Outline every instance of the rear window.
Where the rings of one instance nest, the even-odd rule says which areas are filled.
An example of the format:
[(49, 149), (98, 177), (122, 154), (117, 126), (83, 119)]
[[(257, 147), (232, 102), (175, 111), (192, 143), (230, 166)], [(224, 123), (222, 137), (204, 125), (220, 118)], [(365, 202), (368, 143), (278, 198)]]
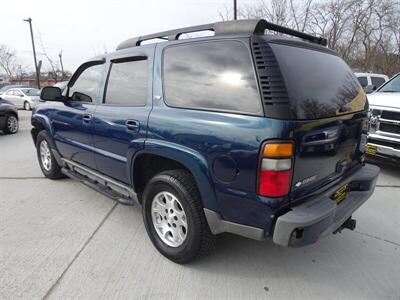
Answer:
[(263, 113), (252, 62), (250, 54), (245, 45), (237, 41), (215, 41), (217, 42), (194, 43), (165, 48), (163, 66), (165, 100), (168, 105), (176, 107), (218, 111), (236, 112), (259, 115)]
[(269, 43), (278, 61), (287, 90), (289, 98), (291, 111), (294, 118), (299, 119), (314, 119), (325, 118), (364, 110), (366, 105), (366, 97), (364, 92), (357, 79), (347, 64), (338, 56), (325, 52), (292, 46)]

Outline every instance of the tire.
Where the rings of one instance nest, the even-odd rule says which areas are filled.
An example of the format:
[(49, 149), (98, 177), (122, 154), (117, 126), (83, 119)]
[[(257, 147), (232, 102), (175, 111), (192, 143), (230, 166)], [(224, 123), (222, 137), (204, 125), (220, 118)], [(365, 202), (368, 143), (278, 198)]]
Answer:
[(13, 114), (10, 114), (6, 116), (4, 132), (6, 134), (14, 134), (18, 132), (19, 126), (19, 122), (17, 116)]
[[(147, 184), (143, 194), (143, 201), (142, 210), (145, 226), (148, 234), (153, 244), (162, 255), (175, 262), (182, 264), (190, 262), (209, 253), (215, 247), (215, 237), (211, 232), (206, 221), (201, 202), (201, 198), (194, 180), (191, 174), (184, 170), (170, 170), (155, 175)], [(160, 234), (160, 229), (155, 228), (165, 228), (164, 234)], [(169, 208), (165, 201), (169, 201)], [(168, 214), (165, 209), (169, 210)]]
[(29, 102), (27, 101), (25, 101), (24, 104), (24, 108), (26, 111), (30, 111), (31, 110), (31, 106)]
[(50, 179), (57, 179), (65, 177), (63, 173), (61, 172), (61, 168), (58, 164), (50, 147), (50, 143), (46, 131), (42, 130), (38, 135), (36, 141), (36, 145), (38, 161), (43, 174)]

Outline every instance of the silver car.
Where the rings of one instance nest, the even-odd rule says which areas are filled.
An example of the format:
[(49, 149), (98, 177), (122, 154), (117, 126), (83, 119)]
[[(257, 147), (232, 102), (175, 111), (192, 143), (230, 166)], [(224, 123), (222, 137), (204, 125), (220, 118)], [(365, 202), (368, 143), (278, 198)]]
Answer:
[(10, 102), (16, 106), (18, 108), (22, 108), (26, 110), (30, 110), (34, 108), (39, 103), (40, 99), (40, 90), (33, 88), (15, 88), (7, 90), (4, 94), (3, 93), (0, 97)]

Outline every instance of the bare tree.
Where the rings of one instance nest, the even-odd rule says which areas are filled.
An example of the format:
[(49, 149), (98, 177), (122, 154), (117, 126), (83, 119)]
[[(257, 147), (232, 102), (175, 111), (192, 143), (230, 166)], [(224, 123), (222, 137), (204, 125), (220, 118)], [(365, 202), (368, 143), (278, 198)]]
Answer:
[[(239, 6), (239, 18), (264, 18), (269, 21), (301, 31), (325, 37), (328, 42), (328, 46), (336, 51), (355, 69), (362, 71), (383, 73), (390, 75), (400, 71), (400, 0), (394, 0), (274, 0), (260, 0), (256, 3)], [(230, 14), (227, 8), (225, 13), (220, 13), (221, 18), (225, 19)]]
[(16, 54), (15, 50), (10, 49), (8, 46), (4, 45), (0, 45), (0, 66), (3, 70), (9, 79), (14, 79), (17, 73), (18, 68), (16, 60)]
[(37, 35), (38, 37), (39, 43), (41, 51), (40, 55), (44, 56), (50, 68), (49, 74), (56, 82), (61, 81), (65, 79), (65, 73), (63, 68), (62, 55), (62, 50), (60, 51), (58, 55), (58, 59), (54, 59), (49, 55), (45, 46), (41, 35), (39, 31)]

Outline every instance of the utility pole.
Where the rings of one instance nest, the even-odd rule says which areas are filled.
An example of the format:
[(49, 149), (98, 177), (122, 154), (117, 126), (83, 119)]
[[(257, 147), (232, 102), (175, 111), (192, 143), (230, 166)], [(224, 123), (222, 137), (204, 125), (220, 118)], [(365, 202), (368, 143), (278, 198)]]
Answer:
[(59, 58), (61, 69), (61, 81), (65, 80), (64, 79), (64, 70), (62, 58), (62, 53), (63, 51), (61, 50), (58, 56), (59, 56)]
[(37, 63), (35, 46), (33, 33), (32, 26), (32, 19), (30, 18), (26, 19), (25, 19), (22, 21), (28, 22), (30, 27), (30, 31), (32, 44), (34, 60), (36, 75), (37, 88), (40, 89), (40, 72)]
[(237, 20), (237, 0), (233, 0), (234, 12), (234, 20)]

